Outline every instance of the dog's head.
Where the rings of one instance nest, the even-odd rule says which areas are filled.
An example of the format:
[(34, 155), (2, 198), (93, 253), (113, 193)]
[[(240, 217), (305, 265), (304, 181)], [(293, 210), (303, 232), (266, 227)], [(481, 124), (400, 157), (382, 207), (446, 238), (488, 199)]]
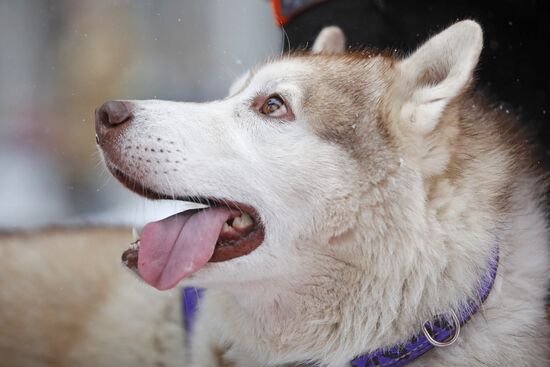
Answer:
[[(399, 60), (393, 56), (366, 51), (346, 54), (343, 35), (338, 28), (331, 27), (321, 32), (311, 52), (279, 57), (250, 70), (233, 85), (227, 99), (205, 103), (185, 103), (153, 100), (107, 102), (96, 111), (97, 140), (108, 168), (128, 188), (150, 198), (186, 200), (209, 204), (210, 208), (188, 212), (147, 225), (143, 231), (138, 263), (139, 271), (146, 281), (161, 289), (170, 288), (185, 278), (199, 285), (240, 283), (295, 276), (322, 265), (321, 257), (354, 260), (360, 253), (358, 248), (369, 244), (348, 243), (349, 233), (361, 226), (362, 231), (384, 233), (377, 218), (369, 218), (368, 208), (376, 207), (381, 199), (380, 192), (395, 177), (410, 180), (402, 190), (412, 190), (423, 176), (433, 174), (445, 164), (444, 156), (429, 160), (424, 142), (437, 125), (443, 110), (469, 83), (481, 49), (481, 28), (471, 20), (456, 24), (434, 37), (409, 57)], [(365, 218), (378, 226), (364, 226)], [(408, 169), (402, 170), (404, 156)]]

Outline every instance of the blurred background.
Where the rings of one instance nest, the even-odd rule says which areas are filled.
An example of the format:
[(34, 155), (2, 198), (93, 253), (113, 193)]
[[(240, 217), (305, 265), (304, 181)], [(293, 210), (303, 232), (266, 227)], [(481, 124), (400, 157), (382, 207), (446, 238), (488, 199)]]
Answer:
[(459, 19), (472, 18), (480, 21), (484, 29), (485, 44), (478, 72), (478, 87), (486, 89), (495, 107), (519, 116), (545, 150), (546, 159), (550, 154), (550, 103), (548, 62), (550, 26), (550, 3), (538, 0), (503, 0), (447, 2), (422, 0), (196, 0), (0, 0), (0, 229), (20, 229), (59, 223), (85, 223), (139, 224), (181, 210), (176, 202), (160, 203), (147, 201), (123, 189), (103, 168), (94, 143), (94, 109), (108, 99), (158, 99), (202, 101), (223, 97), (233, 79), (245, 70), (265, 58), (293, 48), (308, 47), (323, 26), (336, 24), (344, 29), (352, 46), (366, 45), (384, 49), (410, 51), (429, 36)]
[(93, 0), (0, 0), (0, 228), (8, 230), (71, 222), (141, 223), (152, 215), (159, 220), (165, 211), (177, 211), (177, 203), (153, 203), (127, 191), (105, 172), (95, 147), (94, 109), (107, 99), (159, 99), (201, 101), (224, 97), (232, 80), (252, 65), (268, 56), (281, 53), (282, 33), (273, 20), (270, 3), (262, 0), (225, 1), (221, 0)]

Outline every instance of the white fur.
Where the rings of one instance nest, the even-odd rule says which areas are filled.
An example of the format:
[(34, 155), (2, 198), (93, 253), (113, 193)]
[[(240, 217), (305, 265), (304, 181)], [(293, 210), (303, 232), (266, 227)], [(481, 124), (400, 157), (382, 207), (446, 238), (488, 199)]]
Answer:
[[(392, 69), (386, 59), (377, 56), (347, 68), (335, 59), (285, 58), (265, 65), (241, 78), (228, 99), (202, 104), (155, 101), (132, 101), (134, 120), (119, 143), (124, 172), (153, 190), (173, 196), (190, 195), (221, 198), (246, 203), (257, 209), (266, 228), (264, 243), (249, 255), (220, 263), (210, 263), (182, 283), (210, 288), (201, 308), (192, 350), (194, 366), (215, 366), (221, 357), (237, 366), (274, 366), (313, 360), (323, 366), (344, 367), (357, 355), (401, 342), (418, 332), (423, 322), (438, 314), (457, 309), (475, 290), (497, 240), (500, 244), (501, 259), (494, 289), (480, 312), (463, 328), (463, 334), (455, 346), (429, 353), (410, 366), (547, 366), (548, 327), (544, 324), (544, 298), (549, 273), (548, 234), (534, 176), (524, 170), (515, 182), (510, 213), (494, 212), (495, 189), (507, 178), (504, 170), (514, 158), (511, 152), (494, 149), (477, 158), (459, 180), (440, 178), (430, 187), (428, 181), (444, 173), (451, 159), (452, 142), (430, 136), (451, 103), (467, 86), (481, 50), (482, 37), (479, 25), (465, 20), (442, 32)], [(335, 112), (330, 105), (310, 107), (316, 100), (349, 101), (329, 82), (333, 80), (361, 85), (350, 73), (364, 73), (368, 104), (357, 106), (349, 125), (324, 126), (324, 118)], [(254, 100), (274, 93), (283, 94), (294, 114), (294, 121), (278, 121), (261, 116), (252, 106)], [(389, 131), (395, 135), (394, 145), (388, 144), (376, 124), (377, 110), (389, 95)], [(343, 136), (361, 147), (338, 143)]]

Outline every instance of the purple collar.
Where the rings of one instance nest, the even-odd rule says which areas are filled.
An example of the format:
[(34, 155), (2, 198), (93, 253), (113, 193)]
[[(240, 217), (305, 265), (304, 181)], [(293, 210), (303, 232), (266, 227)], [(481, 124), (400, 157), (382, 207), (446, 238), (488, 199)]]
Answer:
[[(431, 321), (424, 324), (421, 331), (412, 337), (405, 343), (388, 348), (380, 349), (368, 354), (357, 357), (349, 363), (354, 367), (402, 367), (435, 347), (443, 347), (451, 345), (458, 338), (461, 326), (465, 324), (478, 310), (481, 305), (487, 298), (490, 292), (496, 276), (499, 259), (499, 249), (498, 242), (493, 251), (493, 255), (489, 261), (488, 271), (481, 279), (477, 297), (471, 299), (456, 313), (452, 310), (448, 316), (437, 316)], [(186, 341), (189, 346), (191, 332), (198, 303), (203, 294), (203, 289), (189, 287), (183, 289), (183, 300), (182, 304), (184, 320), (184, 325), (187, 337)]]

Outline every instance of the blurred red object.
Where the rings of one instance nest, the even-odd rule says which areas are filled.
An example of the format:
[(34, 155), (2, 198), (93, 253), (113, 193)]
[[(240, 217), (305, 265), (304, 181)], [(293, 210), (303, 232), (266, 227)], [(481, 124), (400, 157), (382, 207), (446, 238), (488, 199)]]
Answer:
[(308, 8), (319, 3), (326, 1), (327, 0), (271, 0), (271, 2), (276, 22), (279, 26), (283, 26), (295, 16), (303, 11)]

